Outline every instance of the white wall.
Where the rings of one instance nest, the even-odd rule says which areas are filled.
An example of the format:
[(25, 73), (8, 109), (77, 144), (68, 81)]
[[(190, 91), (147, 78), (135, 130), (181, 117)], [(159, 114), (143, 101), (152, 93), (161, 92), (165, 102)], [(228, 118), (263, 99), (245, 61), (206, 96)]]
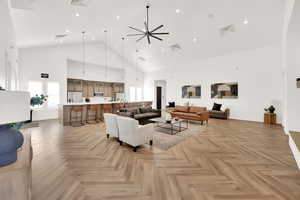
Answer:
[[(105, 66), (96, 64), (88, 63), (83, 64), (83, 62), (68, 60), (67, 63), (67, 76), (68, 78), (79, 79), (90, 80), (97, 81), (118, 82), (124, 82), (125, 73), (123, 69), (117, 68), (113, 68), (111, 67), (106, 70)], [(83, 70), (85, 71), (83, 74)]]
[(287, 107), (286, 105), (287, 113), (287, 126), (286, 131), (300, 131), (300, 106), (299, 102), (300, 98), (300, 89), (296, 87), (296, 79), (300, 77), (300, 59), (299, 55), (300, 49), (300, 37), (299, 39), (300, 31), (299, 23), (300, 19), (300, 1), (292, 1), (291, 5), (295, 6), (293, 8), (287, 33), (286, 42), (286, 73), (287, 77), (286, 84), (286, 93)]
[[(21, 84), (21, 88), (24, 90), (28, 90), (28, 81), (55, 81), (60, 83), (60, 103), (67, 103), (67, 82), (68, 72), (67, 68), (69, 60), (80, 62), (83, 60), (82, 49), (82, 44), (66, 44), (64, 45), (50, 46), (26, 48), (19, 49), (19, 61)], [(128, 97), (130, 86), (135, 86), (144, 87), (144, 73), (130, 63), (126, 61), (124, 62), (125, 74), (124, 80), (125, 84), (125, 91)], [(101, 43), (88, 43), (86, 47), (86, 63), (94, 63), (93, 67), (98, 66), (105, 66), (105, 46)], [(110, 49), (109, 51), (108, 68), (122, 68), (123, 64), (122, 56)], [(102, 76), (100, 74), (98, 79), (96, 74), (91, 74), (88, 78), (100, 80)], [(49, 73), (49, 79), (41, 79), (41, 73)], [(135, 80), (137, 76), (139, 80)]]
[(9, 90), (14, 90), (18, 89), (18, 83), (19, 75), (17, 63), (17, 51), (15, 45), (15, 37), (14, 30), (11, 18), (10, 13), (9, 5), (7, 0), (1, 0), (0, 3), (0, 24), (1, 28), (0, 35), (0, 86), (1, 86)]
[[(264, 108), (272, 104), (276, 107), (278, 116), (278, 122), (281, 123), (282, 113), (283, 85), (282, 87), (283, 72), (281, 62), (281, 44), (273, 45), (257, 49), (238, 52), (201, 61), (191, 61), (183, 66), (175, 65), (172, 69), (148, 73), (145, 80), (145, 99), (150, 100), (154, 100), (154, 80), (167, 80), (167, 101), (176, 101), (177, 104), (182, 104), (188, 101), (194, 105), (204, 106), (211, 108), (214, 102), (221, 103), (226, 107), (230, 108), (231, 112), (231, 118), (236, 119), (256, 121), (263, 121)], [(225, 82), (238, 82), (239, 86), (239, 99), (211, 99), (210, 94), (211, 91), (210, 87), (212, 83), (222, 83)], [(181, 99), (181, 87), (185, 85), (197, 85), (202, 84), (202, 99)]]

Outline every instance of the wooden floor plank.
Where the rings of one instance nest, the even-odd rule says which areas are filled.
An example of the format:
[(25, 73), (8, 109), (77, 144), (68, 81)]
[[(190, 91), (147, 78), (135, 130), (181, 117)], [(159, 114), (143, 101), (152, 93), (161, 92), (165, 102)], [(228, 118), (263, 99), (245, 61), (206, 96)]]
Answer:
[[(300, 174), (288, 145), (288, 140), (280, 126), (268, 126), (260, 123), (232, 120), (211, 120), (205, 132), (200, 132), (168, 150), (164, 151), (148, 145), (143, 146), (135, 154), (128, 145), (120, 146), (116, 139), (106, 139), (103, 123), (89, 125), (82, 127), (63, 127), (55, 120), (40, 122), (40, 127), (30, 129), (32, 133), (32, 141), (34, 153), (33, 166), (33, 200), (148, 200), (224, 200), (228, 199), (253, 200), (300, 200)], [(190, 124), (191, 128), (197, 128), (198, 124)]]

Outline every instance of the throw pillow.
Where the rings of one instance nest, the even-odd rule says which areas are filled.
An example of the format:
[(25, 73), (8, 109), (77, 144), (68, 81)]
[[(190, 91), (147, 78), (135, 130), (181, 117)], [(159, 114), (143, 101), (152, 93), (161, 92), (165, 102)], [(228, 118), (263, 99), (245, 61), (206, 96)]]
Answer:
[(141, 111), (137, 108), (127, 108), (127, 112), (129, 112), (133, 113), (133, 115), (139, 114), (140, 112)]
[(187, 106), (176, 106), (175, 109), (175, 111), (182, 112), (189, 112), (189, 107)]
[(140, 111), (140, 113), (147, 113), (152, 111), (152, 108), (150, 107), (143, 107), (139, 109)]
[(169, 102), (168, 101), (169, 105), (168, 107), (173, 108), (175, 107), (175, 102)]
[(222, 104), (220, 104), (214, 103), (212, 110), (219, 111), (221, 111), (221, 108)]

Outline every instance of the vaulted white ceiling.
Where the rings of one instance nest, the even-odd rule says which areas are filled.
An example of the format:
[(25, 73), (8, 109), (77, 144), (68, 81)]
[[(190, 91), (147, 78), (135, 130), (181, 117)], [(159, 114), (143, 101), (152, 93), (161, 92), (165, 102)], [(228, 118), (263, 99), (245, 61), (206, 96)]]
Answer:
[[(104, 29), (108, 29), (109, 45), (121, 53), (122, 37), (129, 33), (136, 33), (128, 28), (129, 25), (142, 29), (145, 18), (145, 6), (147, 2), (151, 3), (150, 14), (150, 26), (154, 28), (162, 24), (166, 26), (161, 30), (170, 32), (170, 35), (162, 36), (163, 42), (153, 39), (151, 45), (147, 44), (146, 39), (137, 44), (134, 37), (125, 41), (125, 50), (130, 60), (135, 60), (135, 48), (139, 49), (138, 56), (145, 58), (145, 61), (139, 61), (139, 65), (146, 71), (150, 71), (170, 67), (176, 63), (182, 63), (183, 66), (187, 62), (220, 55), (240, 50), (254, 48), (280, 41), (282, 32), (283, 24), (284, 0), (159, 0), (146, 1), (140, 0), (111, 0), (107, 1), (101, 0), (87, 0), (87, 7), (73, 6), (69, 4), (70, 0), (22, 0), (33, 3), (30, 10), (12, 9), (12, 15), (15, 26), (18, 46), (27, 46), (46, 45), (58, 43), (54, 38), (58, 34), (69, 34), (62, 42), (67, 43), (80, 42), (83, 29), (87, 32), (87, 39), (91, 42), (104, 41)], [(234, 31), (227, 31), (224, 35), (220, 34), (219, 29), (233, 24)], [(179, 44), (182, 49), (177, 51), (172, 51), (169, 45)], [(178, 14), (175, 9), (181, 9)], [(81, 16), (76, 18), (76, 12)], [(66, 29), (71, 32), (66, 33)]]

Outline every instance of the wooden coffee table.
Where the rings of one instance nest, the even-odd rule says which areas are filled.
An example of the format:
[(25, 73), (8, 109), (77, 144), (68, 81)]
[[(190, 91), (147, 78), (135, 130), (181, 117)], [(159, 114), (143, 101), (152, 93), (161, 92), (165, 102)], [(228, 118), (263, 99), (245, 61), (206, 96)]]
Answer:
[(180, 132), (184, 131), (188, 129), (188, 120), (176, 119), (171, 120), (167, 120), (163, 118), (154, 118), (149, 120), (155, 123), (155, 127), (154, 128), (159, 131), (162, 132), (173, 135)]

